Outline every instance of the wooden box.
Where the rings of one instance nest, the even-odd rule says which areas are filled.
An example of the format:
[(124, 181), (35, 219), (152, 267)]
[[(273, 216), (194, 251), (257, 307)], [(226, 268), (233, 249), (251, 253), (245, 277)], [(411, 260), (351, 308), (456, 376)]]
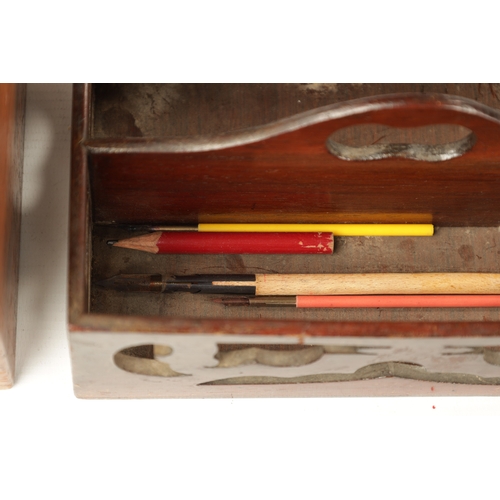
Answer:
[(14, 382), (16, 327), (17, 309), (17, 295), (19, 268), (19, 254), (21, 211), (21, 195), (24, 136), (24, 123), (26, 86), (19, 84), (0, 84), (0, 389), (10, 388)]
[[(297, 309), (293, 308), (225, 307), (200, 294), (165, 294), (121, 292), (99, 288), (95, 282), (120, 273), (200, 274), (215, 273), (350, 273), (499, 272), (500, 224), (500, 86), (496, 84), (377, 85), (373, 84), (98, 84), (74, 86), (73, 109), (69, 298), (69, 331), (75, 392), (78, 397), (99, 398), (373, 395), (500, 395), (500, 308)], [(107, 246), (107, 240), (129, 236), (123, 225), (158, 224), (193, 224), (205, 222), (432, 223), (437, 227), (433, 237), (336, 237), (333, 256), (239, 255), (154, 255)]]

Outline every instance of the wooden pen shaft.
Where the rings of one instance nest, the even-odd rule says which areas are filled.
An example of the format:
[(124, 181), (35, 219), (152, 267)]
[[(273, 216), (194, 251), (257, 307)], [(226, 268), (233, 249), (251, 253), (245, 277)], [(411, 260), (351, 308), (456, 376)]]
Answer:
[(496, 294), (500, 292), (500, 274), (484, 273), (375, 273), (371, 274), (266, 274), (256, 275), (256, 295), (359, 295), (432, 294)]

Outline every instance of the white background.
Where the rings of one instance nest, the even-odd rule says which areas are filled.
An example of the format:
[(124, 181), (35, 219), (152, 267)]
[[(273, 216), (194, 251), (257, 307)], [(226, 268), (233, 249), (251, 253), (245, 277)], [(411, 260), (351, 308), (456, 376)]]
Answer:
[[(0, 499), (229, 498), (476, 498), (497, 496), (500, 400), (493, 398), (422, 398), (243, 400), (164, 400), (84, 401), (73, 397), (66, 329), (70, 113), (71, 85), (42, 84), (28, 87), (16, 384), (13, 389), (0, 392)], [(161, 7), (150, 1), (120, 7), (105, 1), (76, 4), (74, 11), (50, 0), (39, 5), (19, 0), (2, 7), (2, 65), (0, 75), (3, 81), (360, 81), (499, 81), (498, 75), (485, 72), (497, 58), (484, 51), (497, 47), (497, 16), (489, 14), (492, 4), (480, 1), (461, 9), (457, 3), (424, 1), (404, 7), (400, 2), (255, 2), (235, 8), (232, 2), (187, 2)]]

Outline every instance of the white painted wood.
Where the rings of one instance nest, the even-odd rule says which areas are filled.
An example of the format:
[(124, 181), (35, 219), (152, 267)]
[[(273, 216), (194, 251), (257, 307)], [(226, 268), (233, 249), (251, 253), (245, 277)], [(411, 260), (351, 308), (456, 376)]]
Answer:
[[(393, 377), (359, 381), (324, 383), (259, 385), (204, 386), (200, 384), (218, 379), (242, 376), (268, 376), (291, 377), (327, 373), (351, 373), (367, 365), (392, 361), (421, 364), (428, 372), (462, 373), (486, 377), (500, 377), (500, 367), (486, 362), (481, 353), (446, 355), (442, 353), (458, 353), (468, 351), (468, 346), (481, 346), (500, 345), (500, 339), (488, 338), (468, 339), (460, 338), (418, 339), (386, 338), (304, 338), (304, 344), (335, 346), (372, 346), (374, 349), (361, 349), (365, 354), (325, 354), (316, 362), (298, 367), (274, 367), (255, 364), (226, 368), (217, 368), (216, 352), (218, 343), (254, 343), (258, 344), (297, 343), (296, 339), (288, 339), (281, 337), (224, 335), (181, 335), (118, 333), (113, 334), (88, 332), (78, 333), (71, 333), (73, 374), (76, 396), (83, 398), (143, 398), (272, 397), (387, 396), (482, 395), (500, 395), (500, 385), (494, 386), (426, 382)], [(156, 358), (165, 362), (176, 372), (190, 375), (181, 377), (168, 377), (141, 375), (127, 372), (117, 367), (112, 358), (121, 349), (145, 344), (166, 345), (172, 349), (171, 355)]]

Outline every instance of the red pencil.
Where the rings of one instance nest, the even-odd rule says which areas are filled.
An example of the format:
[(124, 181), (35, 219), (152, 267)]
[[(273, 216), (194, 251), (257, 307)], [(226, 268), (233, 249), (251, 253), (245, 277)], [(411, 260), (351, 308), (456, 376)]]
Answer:
[(126, 248), (161, 254), (329, 254), (333, 254), (334, 242), (332, 233), (251, 233), (245, 232), (215, 233), (179, 232), (156, 232), (109, 243), (116, 247)]
[(282, 296), (232, 297), (222, 298), (213, 300), (228, 306), (284, 306), (302, 308), (417, 308), (484, 307), (500, 307), (500, 295), (349, 295), (345, 296), (340, 295), (336, 296)]

